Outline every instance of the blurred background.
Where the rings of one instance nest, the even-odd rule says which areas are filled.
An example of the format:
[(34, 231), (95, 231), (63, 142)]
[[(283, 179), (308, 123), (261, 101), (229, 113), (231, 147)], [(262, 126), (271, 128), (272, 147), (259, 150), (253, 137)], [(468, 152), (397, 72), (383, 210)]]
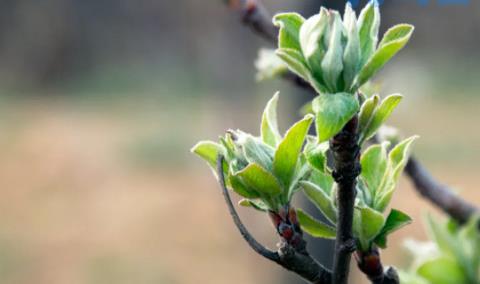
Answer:
[[(199, 139), (215, 139), (228, 128), (239, 128), (256, 134), (263, 106), (276, 90), (281, 90), (280, 111), (281, 128), (285, 129), (298, 118), (298, 107), (311, 96), (279, 80), (256, 84), (254, 63), (258, 48), (270, 46), (242, 25), (238, 15), (227, 9), (222, 1), (170, 1), (0, 0), (0, 283), (13, 284), (196, 283), (301, 283), (282, 269), (258, 256), (249, 249), (232, 224), (216, 182), (207, 166), (188, 151)], [(410, 45), (386, 67), (377, 80), (382, 86), (382, 94), (401, 92), (406, 96), (390, 123), (400, 128), (405, 135), (419, 134), (421, 138), (414, 151), (438, 178), (456, 188), (471, 201), (480, 204), (480, 192), (476, 189), (480, 155), (479, 111), (480, 95), (480, 2), (444, 1), (386, 0), (382, 6), (382, 31), (396, 23), (406, 22), (416, 24), (416, 31)], [(436, 211), (412, 190), (408, 181), (403, 180), (392, 204), (416, 218), (414, 223), (394, 235), (384, 256), (385, 263), (406, 268), (410, 259), (401, 245), (406, 238), (425, 239), (421, 216), (428, 211)], [(306, 16), (316, 13), (321, 5), (343, 9), (344, 1), (288, 0), (265, 0), (270, 12), (295, 10)], [(265, 216), (245, 209), (238, 209), (254, 234), (272, 248), (276, 242), (273, 229)], [(316, 255), (328, 264), (331, 256), (326, 245), (316, 246), (310, 241)], [(363, 276), (354, 273), (355, 283), (362, 283)]]

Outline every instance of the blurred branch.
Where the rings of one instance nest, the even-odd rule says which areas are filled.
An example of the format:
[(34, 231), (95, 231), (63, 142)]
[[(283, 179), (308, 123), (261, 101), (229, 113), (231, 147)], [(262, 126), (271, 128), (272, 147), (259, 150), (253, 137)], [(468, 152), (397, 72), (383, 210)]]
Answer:
[(273, 24), (270, 15), (260, 0), (224, 0), (231, 8), (239, 12), (241, 16), (243, 23), (251, 28), (255, 32), (273, 44), (276, 44), (277, 38), (277, 28)]
[(406, 167), (405, 172), (414, 184), (416, 189), (422, 196), (430, 201), (458, 222), (462, 224), (467, 222), (468, 220), (474, 213), (479, 212), (479, 209), (457, 195), (446, 185), (442, 184), (435, 180), (425, 167), (424, 168), (415, 157), (411, 157)]
[(242, 222), (235, 209), (225, 184), (225, 180), (223, 172), (223, 165), (224, 157), (220, 155), (217, 160), (217, 172), (224, 197), (231, 216), (236, 226), (245, 240), (250, 246), (252, 249), (265, 258), (270, 260), (278, 264), (284, 268), (297, 274), (312, 284), (331, 284), (331, 273), (310, 256), (307, 252), (300, 253), (293, 247), (286, 242), (282, 241), (277, 252), (271, 251), (258, 242), (249, 232)]

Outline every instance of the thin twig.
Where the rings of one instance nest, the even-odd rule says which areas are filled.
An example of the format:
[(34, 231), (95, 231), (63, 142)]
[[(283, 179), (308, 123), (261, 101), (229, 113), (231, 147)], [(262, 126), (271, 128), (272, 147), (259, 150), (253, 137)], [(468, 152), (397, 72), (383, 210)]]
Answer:
[(261, 244), (251, 235), (242, 222), (231, 200), (228, 189), (226, 187), (223, 169), (224, 156), (219, 155), (217, 162), (217, 172), (224, 197), (231, 216), (236, 226), (243, 237), (254, 251), (266, 258), (280, 265), (284, 268), (295, 273), (310, 283), (315, 284), (331, 284), (331, 272), (320, 264), (306, 252), (300, 253), (292, 246), (285, 242), (281, 243), (277, 253), (268, 249)]
[(280, 259), (279, 254), (268, 249), (262, 245), (251, 235), (242, 222), (238, 214), (235, 209), (230, 197), (228, 190), (226, 187), (225, 182), (223, 171), (223, 165), (224, 157), (220, 155), (217, 161), (217, 173), (219, 177), (219, 181), (221, 186), (223, 195), (233, 221), (240, 232), (242, 236), (252, 249), (262, 256), (274, 262), (279, 263)]
[(480, 211), (479, 209), (457, 195), (447, 186), (436, 181), (430, 173), (413, 157), (411, 157), (406, 167), (405, 172), (414, 184), (417, 191), (425, 198), (429, 200), (439, 208), (449, 215), (454, 219), (461, 224), (466, 223), (473, 214)]
[(332, 151), (334, 163), (334, 169), (333, 176), (337, 184), (337, 201), (338, 205), (337, 230), (337, 236), (336, 236), (332, 283), (339, 284), (344, 284), (348, 282), (348, 277), (351, 257), (351, 253), (355, 250), (355, 240), (353, 236), (352, 230), (354, 210), (354, 204), (356, 193), (356, 180), (360, 172), (360, 165), (359, 161), (360, 153), (360, 148), (358, 144), (358, 117), (356, 114), (345, 126), (340, 133), (335, 136), (330, 142), (330, 147)]

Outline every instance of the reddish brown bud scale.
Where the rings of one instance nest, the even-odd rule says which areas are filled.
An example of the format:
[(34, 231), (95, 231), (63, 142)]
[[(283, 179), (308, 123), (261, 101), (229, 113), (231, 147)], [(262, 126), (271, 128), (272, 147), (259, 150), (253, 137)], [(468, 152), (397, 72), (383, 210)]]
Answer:
[(288, 241), (291, 240), (294, 234), (294, 232), (290, 226), (283, 224), (279, 227), (280, 234), (284, 239)]
[(290, 208), (289, 211), (289, 216), (288, 216), (291, 223), (292, 224), (296, 224), (294, 225), (298, 224), (298, 221), (296, 211), (294, 208)]
[(277, 213), (270, 211), (268, 212), (270, 219), (271, 219), (273, 224), (275, 228), (279, 228), (278, 227), (282, 221), (282, 218)]
[(382, 277), (383, 273), (383, 267), (378, 250), (372, 249), (371, 251), (365, 252), (358, 251), (354, 254), (357, 261), (359, 269), (366, 274), (369, 278), (374, 279), (380, 277)]

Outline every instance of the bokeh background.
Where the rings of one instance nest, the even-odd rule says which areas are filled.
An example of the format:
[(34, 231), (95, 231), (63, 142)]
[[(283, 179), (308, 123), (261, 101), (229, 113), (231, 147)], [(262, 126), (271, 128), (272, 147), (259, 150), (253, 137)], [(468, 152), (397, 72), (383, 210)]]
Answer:
[[(280, 108), (281, 127), (285, 129), (299, 117), (297, 109), (310, 95), (279, 80), (257, 84), (253, 61), (259, 47), (270, 46), (242, 25), (238, 15), (227, 9), (221, 0), (202, 1), (194, 0), (170, 1), (0, 0), (0, 284), (93, 284), (268, 283), (301, 283), (294, 277), (253, 253), (240, 237), (230, 220), (215, 180), (203, 162), (188, 152), (199, 139), (215, 139), (228, 128), (240, 128), (257, 134), (262, 107), (277, 89), (281, 91)], [(419, 134), (421, 138), (415, 148), (415, 154), (443, 181), (450, 184), (469, 200), (480, 205), (480, 193), (477, 188), (480, 153), (479, 113), (480, 93), (480, 2), (475, 0), (459, 3), (431, 0), (421, 5), (415, 0), (385, 0), (382, 6), (383, 17), (382, 30), (395, 23), (408, 22), (416, 25), (416, 31), (410, 45), (376, 78), (385, 94), (400, 92), (406, 97), (390, 122), (406, 135)], [(410, 260), (401, 243), (408, 238), (425, 239), (421, 215), (431, 211), (440, 216), (429, 204), (418, 198), (407, 180), (403, 180), (393, 202), (394, 206), (414, 216), (415, 223), (395, 234), (384, 256), (385, 262), (406, 268)], [(316, 12), (321, 4), (342, 9), (344, 1), (288, 0), (265, 0), (271, 12), (293, 10), (308, 16)], [(264, 215), (239, 208), (247, 224), (259, 239), (272, 247), (276, 242), (273, 229)], [(331, 257), (327, 244), (313, 246), (316, 255), (328, 264)], [(363, 276), (354, 273), (355, 283), (362, 283)]]

